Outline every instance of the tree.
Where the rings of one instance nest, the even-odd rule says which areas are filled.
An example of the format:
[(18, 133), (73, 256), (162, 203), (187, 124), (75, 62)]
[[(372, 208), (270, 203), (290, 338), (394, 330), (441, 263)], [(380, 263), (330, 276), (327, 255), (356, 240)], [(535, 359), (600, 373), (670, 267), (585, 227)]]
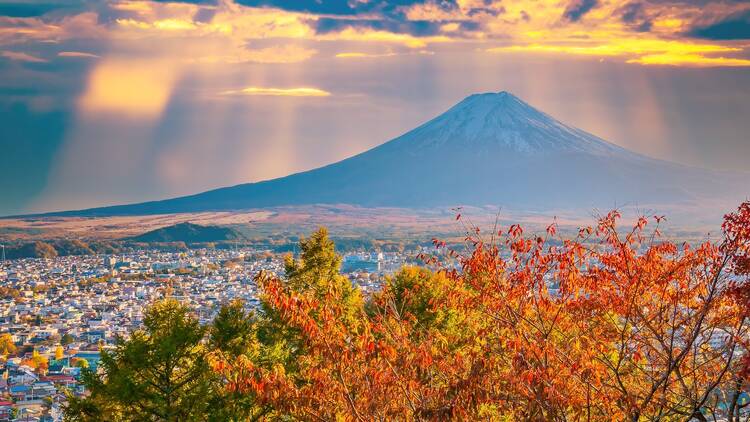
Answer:
[[(254, 314), (246, 312), (244, 308), (244, 302), (240, 300), (235, 300), (222, 306), (209, 329), (208, 344), (212, 350), (212, 363), (220, 365), (224, 361), (252, 356), (256, 357), (259, 346), (256, 335), (257, 321)], [(258, 419), (267, 414), (270, 409), (256, 405), (255, 397), (236, 390), (224, 389), (224, 384), (230, 381), (222, 377), (215, 386), (217, 393), (210, 404), (209, 419), (217, 421), (249, 421)]]
[(232, 356), (238, 356), (246, 352), (252, 344), (254, 337), (253, 316), (247, 313), (244, 308), (244, 302), (240, 300), (235, 300), (221, 307), (209, 330), (209, 343), (212, 349), (226, 353)]
[[(345, 308), (357, 309), (363, 302), (361, 292), (353, 286), (349, 280), (340, 274), (341, 258), (335, 251), (335, 245), (329, 238), (326, 228), (320, 228), (308, 239), (301, 239), (299, 245), (301, 252), (299, 260), (294, 260), (292, 256), (287, 256), (285, 262), (286, 286), (293, 292), (312, 294), (315, 299), (320, 300), (332, 294), (336, 295)], [(344, 314), (345, 318), (350, 316)]]
[(103, 378), (90, 371), (84, 371), (84, 384), (90, 392), (90, 396), (85, 398), (69, 397), (69, 403), (65, 411), (67, 420), (87, 421), (102, 420), (129, 420), (179, 421), (204, 420), (213, 396), (212, 391), (215, 378), (209, 366), (206, 348), (201, 344), (205, 330), (183, 304), (173, 300), (167, 300), (153, 304), (145, 313), (143, 328), (132, 332), (128, 340), (119, 339), (113, 352), (103, 351), (99, 367), (103, 372)]
[(80, 358), (73, 358), (73, 366), (79, 368), (84, 369), (88, 369), (89, 367), (89, 363), (86, 359)]
[[(679, 245), (660, 239), (659, 226), (663, 217), (641, 218), (628, 230), (620, 229), (618, 211), (602, 216), (594, 227), (583, 227), (574, 239), (558, 237), (555, 223), (542, 235), (525, 236), (518, 224), (486, 236), (476, 227), (468, 226), (464, 249), (449, 249), (447, 254), (456, 260), (446, 263), (434, 257), (424, 257), (438, 272), (408, 267), (388, 280), (382, 291), (363, 304), (341, 279), (332, 245), (321, 230), (303, 245), (300, 262), (288, 261), (285, 279), (264, 275), (257, 278), (263, 299), (263, 314), (276, 337), (265, 338), (259, 324), (260, 351), (271, 351), (294, 359), (267, 362), (252, 353), (226, 359), (214, 367), (225, 377), (228, 391), (245, 393), (280, 417), (331, 420), (433, 420), (437, 419), (486, 420), (677, 420), (738, 419), (750, 372), (750, 310), (750, 203), (725, 217), (721, 241)], [(436, 248), (446, 248), (446, 243), (435, 240)], [(645, 228), (654, 222), (656, 228), (648, 233)]]
[(16, 351), (16, 347), (13, 341), (11, 334), (7, 333), (3, 333), (5, 334), (0, 335), (0, 355), (7, 357), (9, 355), (13, 355)]
[(33, 369), (38, 373), (45, 374), (49, 366), (48, 359), (40, 354), (35, 350), (32, 353), (31, 358), (23, 360), (21, 364), (28, 366)]
[(64, 357), (64, 350), (62, 346), (60, 345), (58, 345), (55, 349), (55, 360), (62, 360)]
[(75, 340), (73, 336), (68, 333), (67, 333), (63, 335), (62, 336), (60, 340), (61, 345), (66, 346), (69, 344), (73, 343)]

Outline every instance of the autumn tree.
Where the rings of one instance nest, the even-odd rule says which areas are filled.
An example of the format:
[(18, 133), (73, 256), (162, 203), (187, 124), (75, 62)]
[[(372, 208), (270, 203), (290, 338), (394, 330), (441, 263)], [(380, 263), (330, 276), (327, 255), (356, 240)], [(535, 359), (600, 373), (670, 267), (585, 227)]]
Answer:
[(381, 290), (367, 298), (340, 271), (341, 260), (324, 228), (301, 240), (299, 258), (287, 257), (284, 275), (261, 273), (256, 277), (262, 306), (255, 312), (247, 312), (242, 301), (224, 305), (210, 327), (201, 327), (184, 306), (172, 300), (156, 304), (148, 311), (143, 328), (102, 356), (103, 378), (86, 371), (85, 382), (92, 394), (88, 398), (71, 398), (66, 417), (73, 420), (494, 420), (718, 420), (739, 421), (746, 409), (750, 368), (750, 203), (725, 216), (720, 240), (677, 244), (660, 236), (663, 217), (640, 218), (624, 228), (617, 210), (602, 216), (592, 227), (582, 227), (573, 237), (561, 237), (554, 223), (540, 234), (527, 234), (518, 224), (486, 233), (468, 223), (462, 248), (435, 239), (440, 258), (424, 255), (425, 267), (406, 267), (386, 279)]
[(87, 369), (89, 368), (89, 364), (87, 360), (82, 358), (73, 358), (72, 360), (73, 366), (79, 368), (83, 369)]
[(31, 357), (22, 361), (21, 364), (29, 367), (33, 369), (40, 374), (44, 374), (47, 372), (49, 365), (48, 359), (37, 351), (33, 349)]
[(293, 356), (296, 365), (264, 365), (261, 360), (242, 356), (217, 363), (216, 369), (226, 377), (228, 390), (249, 394), (278, 414), (305, 419), (407, 420), (472, 419), (509, 420), (624, 420), (737, 418), (744, 403), (740, 398), (747, 389), (748, 361), (748, 266), (750, 207), (747, 203), (725, 218), (721, 241), (678, 245), (660, 238), (661, 217), (639, 218), (629, 230), (621, 229), (617, 211), (601, 217), (595, 226), (581, 228), (576, 238), (561, 238), (554, 223), (541, 235), (526, 236), (518, 224), (484, 235), (477, 227), (467, 227), (466, 248), (448, 250), (456, 263), (427, 259), (437, 272), (409, 267), (396, 274), (366, 305), (352, 300), (351, 287), (341, 284), (332, 246), (320, 231), (303, 249), (302, 264), (287, 266), (287, 279), (259, 276), (265, 314), (287, 341), (272, 342), (284, 356)]
[(0, 335), (0, 355), (7, 357), (9, 355), (13, 355), (16, 351), (16, 346), (12, 339), (12, 335), (8, 333), (3, 333), (5, 334)]

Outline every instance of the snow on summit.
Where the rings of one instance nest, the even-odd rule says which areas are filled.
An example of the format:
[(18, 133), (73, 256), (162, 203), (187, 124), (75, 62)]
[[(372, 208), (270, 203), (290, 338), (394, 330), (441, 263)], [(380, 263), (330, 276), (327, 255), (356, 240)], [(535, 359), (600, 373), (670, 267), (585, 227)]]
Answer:
[(444, 113), (396, 140), (402, 146), (427, 148), (456, 143), (481, 151), (501, 147), (506, 150), (518, 153), (553, 153), (557, 151), (583, 152), (602, 155), (615, 154), (633, 154), (626, 150), (581, 130), (567, 126), (548, 115), (536, 109), (512, 94), (503, 91), (498, 93), (487, 93), (475, 94), (467, 97)]

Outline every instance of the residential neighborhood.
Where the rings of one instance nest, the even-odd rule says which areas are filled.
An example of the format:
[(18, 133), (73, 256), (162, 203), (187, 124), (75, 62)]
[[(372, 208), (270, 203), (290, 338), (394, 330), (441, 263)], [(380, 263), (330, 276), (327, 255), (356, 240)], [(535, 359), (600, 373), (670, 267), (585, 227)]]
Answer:
[[(67, 394), (82, 395), (87, 393), (80, 383), (81, 372), (86, 368), (96, 371), (101, 351), (112, 348), (118, 337), (125, 337), (141, 325), (144, 309), (155, 300), (172, 297), (188, 305), (203, 324), (210, 323), (221, 305), (235, 299), (242, 299), (249, 309), (259, 305), (254, 278), (261, 270), (283, 275), (283, 256), (271, 252), (244, 248), (231, 250), (200, 249), (177, 252), (146, 250), (120, 255), (63, 256), (52, 259), (24, 259), (3, 261), (0, 271), (0, 421), (60, 421)], [(344, 255), (343, 272), (367, 294), (377, 289), (385, 275), (398, 269), (406, 262), (405, 255), (397, 253), (360, 252)]]

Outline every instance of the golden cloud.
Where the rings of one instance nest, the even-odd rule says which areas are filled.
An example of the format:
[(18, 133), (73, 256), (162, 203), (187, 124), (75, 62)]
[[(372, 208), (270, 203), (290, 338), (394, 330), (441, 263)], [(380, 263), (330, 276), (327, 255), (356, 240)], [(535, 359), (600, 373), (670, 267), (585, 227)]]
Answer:
[(622, 39), (599, 44), (546, 44), (538, 43), (489, 48), (486, 52), (495, 53), (522, 52), (539, 53), (556, 53), (560, 54), (611, 57), (622, 56), (629, 63), (656, 65), (713, 66), (745, 66), (750, 65), (750, 60), (706, 56), (708, 54), (741, 52), (741, 48), (713, 44), (678, 41), (668, 41), (656, 39)]
[[(619, 0), (602, 1), (576, 21), (564, 18), (567, 3), (559, 0), (527, 0), (513, 1), (457, 0), (455, 7), (440, 7), (437, 2), (427, 2), (400, 8), (407, 20), (433, 21), (438, 29), (430, 36), (420, 36), (401, 31), (355, 26), (324, 33), (315, 30), (319, 20), (330, 16), (284, 10), (271, 7), (247, 7), (230, 0), (224, 0), (213, 6), (174, 2), (116, 0), (108, 6), (120, 12), (121, 19), (101, 24), (96, 12), (89, 12), (58, 19), (0, 17), (0, 45), (27, 42), (60, 42), (70, 38), (105, 39), (137, 55), (140, 47), (145, 54), (181, 55), (181, 60), (192, 63), (295, 63), (307, 60), (317, 53), (310, 43), (348, 43), (348, 49), (355, 43), (388, 47), (386, 53), (372, 53), (367, 46), (354, 47), (354, 51), (335, 54), (337, 58), (391, 57), (390, 47), (425, 50), (442, 43), (471, 41), (471, 47), (493, 52), (554, 53), (577, 56), (619, 57), (625, 62), (645, 65), (666, 64), (685, 66), (745, 66), (747, 60), (737, 57), (747, 46), (721, 41), (698, 43), (686, 38), (685, 31), (697, 24), (712, 22), (716, 19), (747, 8), (739, 2), (709, 2), (701, 6), (685, 4), (678, 8), (665, 3), (646, 3), (626, 20), (624, 14), (631, 3)], [(248, 49), (247, 42), (273, 39), (278, 45)], [(172, 41), (185, 47), (158, 52), (158, 47)], [(349, 19), (379, 19), (377, 12)], [(488, 49), (491, 40), (501, 40), (507, 45)], [(211, 8), (211, 19), (199, 19), (200, 12)], [(473, 23), (468, 28), (463, 22)]]
[(635, 59), (631, 59), (626, 62), (631, 63), (636, 63), (644, 65), (660, 65), (683, 66), (708, 67), (716, 67), (720, 66), (731, 67), (745, 67), (750, 66), (750, 60), (738, 58), (714, 57), (708, 57), (698, 54), (667, 54), (657, 54), (645, 55)]
[(307, 87), (285, 88), (259, 87), (252, 86), (237, 90), (224, 91), (220, 95), (234, 95), (257, 96), (280, 96), (303, 97), (326, 97), (331, 95), (330, 92), (316, 88)]

